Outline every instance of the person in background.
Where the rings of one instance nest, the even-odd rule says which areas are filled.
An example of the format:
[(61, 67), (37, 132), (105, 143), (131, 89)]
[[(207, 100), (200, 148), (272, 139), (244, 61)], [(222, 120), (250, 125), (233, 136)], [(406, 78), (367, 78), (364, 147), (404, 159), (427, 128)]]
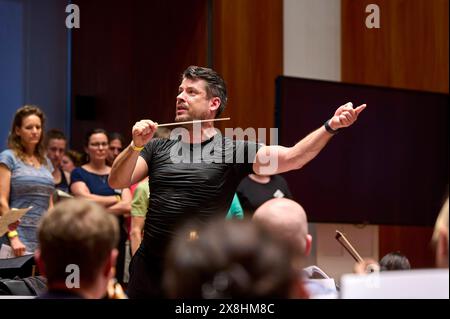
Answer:
[(38, 245), (37, 234), (37, 227), (41, 218), (53, 204), (52, 197), (55, 188), (52, 174), (50, 161), (46, 158), (43, 142), (43, 134), (45, 122), (45, 116), (41, 109), (32, 105), (25, 105), (16, 111), (8, 138), (8, 149), (0, 153), (0, 216), (13, 208), (31, 208), (21, 219), (17, 229), (9, 232), (0, 240), (4, 243), (9, 243), (16, 256), (21, 256), (28, 252), (33, 253)]
[(45, 145), (47, 156), (50, 160), (54, 169), (52, 173), (56, 189), (59, 189), (69, 194), (70, 177), (70, 173), (63, 170), (61, 165), (62, 159), (65, 153), (67, 143), (67, 139), (62, 131), (55, 129), (51, 129), (46, 133), (44, 146)]
[(108, 134), (109, 145), (108, 145), (106, 162), (108, 166), (112, 166), (113, 163), (116, 158), (122, 151), (125, 144), (125, 140), (122, 134), (121, 134), (117, 132), (113, 132)]
[(111, 169), (106, 163), (106, 152), (108, 148), (108, 138), (105, 130), (101, 129), (95, 129), (88, 132), (85, 138), (85, 151), (88, 157), (88, 162), (80, 167), (74, 169), (71, 174), (71, 191), (74, 196), (81, 197), (94, 201), (104, 206), (108, 212), (116, 216), (118, 219), (120, 227), (120, 238), (118, 247), (119, 251), (116, 274), (119, 283), (123, 284), (125, 263), (125, 243), (129, 234), (123, 225), (124, 216), (129, 214), (131, 209), (131, 194), (129, 188), (119, 189), (114, 189), (109, 186), (108, 179)]
[(252, 216), (256, 209), (269, 200), (273, 198), (284, 198), (293, 199), (290, 189), (285, 179), (280, 175), (259, 175), (251, 173), (242, 180), (237, 189), (237, 194), (245, 214)]
[(133, 256), (139, 247), (142, 241), (143, 235), (143, 231), (147, 212), (150, 193), (148, 181), (148, 177), (142, 181), (138, 184), (134, 191), (131, 206), (131, 216), (130, 237), (131, 255)]
[(236, 193), (235, 193), (230, 207), (227, 214), (226, 219), (232, 219), (234, 218), (239, 219), (243, 219), (244, 217), (244, 212), (239, 200), (239, 199)]
[(61, 162), (61, 166), (63, 170), (64, 171), (69, 173), (70, 174), (76, 167), (80, 167), (82, 164), (82, 154), (77, 151), (73, 150), (68, 150), (63, 156)]
[[(119, 237), (119, 229), (117, 221), (112, 215), (107, 213), (103, 207), (93, 202), (82, 199), (69, 199), (59, 203), (43, 217), (38, 229), (39, 247), (34, 254), (39, 270), (47, 279), (48, 291), (37, 298), (42, 299), (97, 299), (102, 298), (106, 295), (108, 284), (114, 276), (114, 269), (118, 253), (116, 248)], [(73, 286), (67, 285), (69, 275), (73, 277), (69, 281)], [(73, 266), (68, 273), (69, 265)]]
[(379, 261), (380, 271), (402, 270), (410, 270), (411, 266), (409, 261), (407, 257), (399, 252), (392, 252), (387, 254)]

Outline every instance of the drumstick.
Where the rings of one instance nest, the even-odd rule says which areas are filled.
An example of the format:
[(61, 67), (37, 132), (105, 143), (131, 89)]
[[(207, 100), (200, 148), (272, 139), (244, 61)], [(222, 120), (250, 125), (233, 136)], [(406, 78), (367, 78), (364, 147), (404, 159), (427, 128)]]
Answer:
[(357, 263), (363, 262), (363, 259), (356, 250), (350, 243), (344, 235), (344, 234), (337, 230), (336, 231), (336, 235), (335, 237), (338, 242), (344, 247), (355, 260)]
[(197, 120), (181, 122), (166, 123), (162, 124), (158, 124), (158, 127), (163, 127), (180, 125), (189, 124), (193, 124), (206, 122), (223, 121), (230, 120), (229, 116), (228, 118), (209, 119), (205, 120)]

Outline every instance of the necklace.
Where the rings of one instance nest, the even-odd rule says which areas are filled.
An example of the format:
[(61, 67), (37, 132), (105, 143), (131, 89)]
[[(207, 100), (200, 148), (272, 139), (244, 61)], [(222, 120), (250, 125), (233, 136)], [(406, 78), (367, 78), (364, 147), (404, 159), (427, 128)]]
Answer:
[(24, 162), (27, 164), (32, 166), (36, 168), (39, 168), (40, 166), (40, 164), (38, 160), (33, 156), (30, 157), (26, 156)]

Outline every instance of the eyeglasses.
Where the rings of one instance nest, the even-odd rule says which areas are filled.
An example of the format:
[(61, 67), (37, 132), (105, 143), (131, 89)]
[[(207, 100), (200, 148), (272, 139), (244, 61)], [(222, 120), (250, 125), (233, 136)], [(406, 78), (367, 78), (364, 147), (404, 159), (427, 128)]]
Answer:
[(101, 145), (103, 148), (107, 148), (108, 147), (108, 143), (104, 142), (105, 143), (90, 143), (89, 145), (92, 147), (96, 148), (100, 148)]

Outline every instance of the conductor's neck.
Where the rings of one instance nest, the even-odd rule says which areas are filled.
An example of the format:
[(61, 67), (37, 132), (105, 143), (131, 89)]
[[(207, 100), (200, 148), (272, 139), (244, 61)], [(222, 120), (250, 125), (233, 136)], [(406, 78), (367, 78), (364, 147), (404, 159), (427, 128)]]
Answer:
[(213, 123), (199, 123), (183, 127), (187, 130), (186, 134), (182, 134), (182, 141), (186, 143), (196, 144), (201, 143), (205, 141), (210, 139), (217, 134), (217, 132), (213, 124)]

